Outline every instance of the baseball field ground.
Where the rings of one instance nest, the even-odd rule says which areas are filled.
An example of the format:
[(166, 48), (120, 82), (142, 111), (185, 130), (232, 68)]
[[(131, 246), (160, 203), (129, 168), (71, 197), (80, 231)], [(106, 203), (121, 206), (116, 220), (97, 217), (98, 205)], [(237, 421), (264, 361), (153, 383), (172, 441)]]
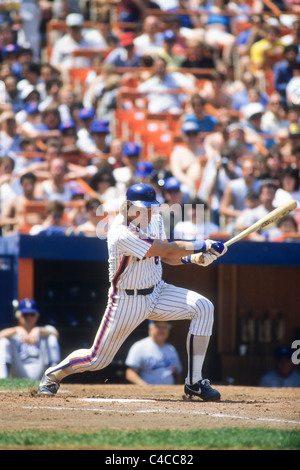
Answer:
[(212, 403), (187, 399), (183, 394), (183, 386), (145, 386), (98, 384), (73, 384), (63, 383), (56, 397), (37, 396), (37, 383), (31, 381), (12, 379), (1, 379), (0, 384), (0, 450), (8, 449), (21, 450), (25, 449), (42, 450), (137, 450), (148, 449), (189, 451), (187, 450), (218, 449), (290, 450), (300, 449), (300, 389), (268, 389), (255, 387), (217, 386), (223, 397), (220, 402)]

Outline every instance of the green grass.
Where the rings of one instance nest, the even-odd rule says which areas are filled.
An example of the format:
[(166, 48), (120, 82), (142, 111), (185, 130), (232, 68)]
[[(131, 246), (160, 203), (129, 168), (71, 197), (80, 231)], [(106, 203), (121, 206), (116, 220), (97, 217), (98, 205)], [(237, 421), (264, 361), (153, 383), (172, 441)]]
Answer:
[(38, 387), (39, 383), (39, 381), (31, 380), (32, 379), (13, 378), (9, 378), (7, 379), (0, 379), (0, 390), (27, 390), (33, 387)]
[(236, 428), (230, 429), (223, 428), (210, 430), (197, 429), (186, 431), (130, 431), (132, 432), (106, 430), (90, 433), (24, 431), (0, 433), (0, 448), (63, 448), (76, 448), (121, 449), (174, 449), (178, 450), (209, 449), (245, 449), (268, 450), (293, 450), (300, 449), (300, 439), (299, 432), (291, 430), (253, 429), (244, 429)]

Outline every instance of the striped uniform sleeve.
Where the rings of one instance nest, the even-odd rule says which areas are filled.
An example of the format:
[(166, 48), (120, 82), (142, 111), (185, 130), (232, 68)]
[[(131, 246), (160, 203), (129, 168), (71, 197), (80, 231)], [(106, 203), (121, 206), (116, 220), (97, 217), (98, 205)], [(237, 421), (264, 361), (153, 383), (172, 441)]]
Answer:
[(136, 227), (128, 226), (126, 227), (124, 226), (123, 230), (118, 242), (119, 247), (125, 254), (130, 256), (134, 256), (140, 259), (144, 258), (144, 257), (152, 245), (154, 240), (141, 231)]

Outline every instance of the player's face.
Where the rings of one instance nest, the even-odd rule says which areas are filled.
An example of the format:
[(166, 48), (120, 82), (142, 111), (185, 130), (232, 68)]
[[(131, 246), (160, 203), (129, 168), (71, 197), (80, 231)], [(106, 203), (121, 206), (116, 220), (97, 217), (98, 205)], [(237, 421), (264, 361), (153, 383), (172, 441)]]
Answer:
[(141, 230), (146, 231), (147, 228), (151, 220), (152, 212), (152, 208), (140, 207), (135, 206), (131, 206), (128, 212), (128, 221), (139, 227)]
[(169, 335), (169, 327), (167, 322), (162, 321), (160, 322), (156, 322), (155, 324), (150, 331), (150, 334), (153, 340), (158, 344), (163, 345), (166, 341)]
[(29, 314), (24, 314), (20, 316), (20, 320), (19, 321), (20, 325), (24, 327), (27, 331), (30, 331), (36, 324), (38, 319), (38, 315), (34, 313), (27, 313)]

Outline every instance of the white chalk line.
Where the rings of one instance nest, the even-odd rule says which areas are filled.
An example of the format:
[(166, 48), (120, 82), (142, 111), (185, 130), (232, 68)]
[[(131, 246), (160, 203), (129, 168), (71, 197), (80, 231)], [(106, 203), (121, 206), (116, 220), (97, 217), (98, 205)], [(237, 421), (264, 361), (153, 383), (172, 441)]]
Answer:
[[(85, 411), (103, 413), (109, 413), (130, 414), (134, 413), (139, 414), (160, 413), (169, 414), (181, 414), (198, 415), (224, 419), (233, 419), (251, 421), (257, 421), (274, 423), (289, 424), (300, 425), (300, 421), (276, 418), (258, 417), (253, 417), (230, 414), (216, 413), (212, 413), (204, 411), (180, 411), (168, 410), (159, 408), (155, 409), (129, 410), (130, 411), (125, 410), (93, 408), (64, 407), (51, 406), (23, 406), (22, 409), (45, 409), (59, 411)], [(119, 401), (123, 403), (128, 402), (155, 402), (155, 400), (140, 400), (122, 399), (122, 401), (115, 399), (82, 399), (79, 401), (100, 401), (113, 402)]]
[(156, 401), (157, 400), (149, 399), (132, 399), (124, 398), (126, 399), (118, 398), (82, 398), (84, 399), (80, 399), (80, 401), (93, 402), (114, 403), (112, 402), (123, 403), (127, 403), (140, 402), (138, 403), (150, 402), (155, 403)]

